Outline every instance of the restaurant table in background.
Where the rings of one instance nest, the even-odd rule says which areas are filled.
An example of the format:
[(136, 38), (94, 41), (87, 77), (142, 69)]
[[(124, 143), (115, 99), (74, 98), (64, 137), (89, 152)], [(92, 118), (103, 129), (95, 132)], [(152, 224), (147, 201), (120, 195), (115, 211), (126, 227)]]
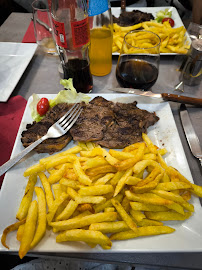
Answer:
[[(173, 267), (178, 267), (186, 269), (202, 269), (202, 253), (126, 253), (118, 254), (109, 252), (104, 254), (100, 253), (87, 253), (83, 254), (77, 253), (52, 254), (31, 252), (27, 255), (31, 254), (37, 257), (42, 256), (61, 256), (95, 261), (117, 263), (126, 263), (134, 265), (151, 265)], [(44, 53), (38, 48), (35, 54), (12, 94), (12, 96), (20, 95), (27, 100), (33, 93), (42, 94), (55, 94), (63, 88), (59, 83), (60, 77), (58, 67), (60, 62), (58, 56), (51, 56)], [(21, 42), (30, 23), (31, 14), (17, 13), (12, 13), (0, 28), (0, 42)], [(178, 81), (178, 75), (174, 63), (175, 56), (161, 56), (159, 71), (159, 76), (156, 84), (152, 87), (152, 91), (156, 93), (160, 93), (164, 92), (173, 93), (174, 86)], [(202, 173), (201, 168), (197, 160), (192, 156), (183, 131), (179, 116), (179, 108), (180, 104), (172, 102), (170, 104), (177, 127), (191, 171), (194, 181), (197, 185), (202, 185)], [(110, 93), (109, 89), (113, 87), (118, 87), (115, 74), (115, 70), (117, 61), (117, 56), (113, 56), (112, 72), (108, 75), (103, 77), (94, 77), (93, 80), (94, 85), (92, 93)], [(202, 138), (202, 127), (201, 123), (202, 115), (202, 109), (196, 107), (188, 106), (192, 122), (199, 139)], [(193, 87), (189, 86), (185, 86), (183, 95), (194, 97), (202, 97), (202, 89), (201, 84)]]

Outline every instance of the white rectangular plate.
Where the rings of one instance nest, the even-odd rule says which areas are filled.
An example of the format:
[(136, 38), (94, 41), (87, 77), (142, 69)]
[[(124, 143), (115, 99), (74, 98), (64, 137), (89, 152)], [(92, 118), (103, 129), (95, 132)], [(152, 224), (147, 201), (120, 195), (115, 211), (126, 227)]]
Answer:
[[(174, 233), (167, 235), (144, 237), (129, 240), (119, 241), (114, 241), (111, 250), (105, 251), (98, 247), (94, 249), (89, 248), (86, 244), (73, 242), (63, 243), (56, 243), (55, 239), (56, 235), (51, 230), (47, 230), (46, 235), (39, 244), (35, 247), (34, 252), (52, 252), (56, 253), (79, 252), (143, 252), (189, 252), (202, 251), (202, 223), (201, 206), (197, 197), (193, 197), (191, 200), (195, 208), (195, 212), (189, 220), (185, 221), (176, 221), (164, 223), (176, 229)], [(169, 153), (165, 156), (167, 164), (175, 167), (186, 177), (192, 182), (193, 181), (181, 142), (169, 104), (168, 102), (161, 103), (157, 103), (154, 99), (132, 95), (124, 94), (99, 94), (108, 100), (123, 102), (127, 103), (138, 100), (138, 107), (153, 112), (154, 110), (160, 119), (156, 124), (148, 129), (148, 135), (158, 147), (166, 147)], [(22, 176), (25, 169), (34, 164), (38, 163), (39, 159), (49, 154), (38, 154), (33, 151), (30, 155), (20, 162), (7, 173), (4, 180), (0, 194), (0, 237), (5, 227), (15, 222), (15, 217), (26, 186), (27, 180)], [(20, 140), (22, 131), (26, 128), (26, 124), (32, 122), (29, 106), (32, 99), (30, 98), (27, 104), (13, 150), (12, 157), (24, 149)], [(11, 251), (18, 251), (19, 247), (19, 243), (16, 239), (16, 232), (8, 234), (7, 243)], [(46, 96), (49, 100), (55, 97), (55, 95), (40, 95), (42, 97)], [(72, 147), (74, 145), (72, 141), (65, 149)], [(0, 252), (6, 250), (0, 243)], [(97, 94), (90, 94), (93, 99)], [(40, 185), (39, 179), (36, 185)]]
[(17, 84), (28, 65), (34, 54), (36, 50), (37, 46), (37, 44), (27, 43), (16, 43), (4, 42), (0, 42), (0, 102), (6, 102)]
[[(177, 28), (185, 25), (183, 23), (176, 8), (174, 7), (168, 6), (164, 6), (166, 7), (141, 7), (143, 8), (135, 7), (126, 7), (126, 11), (139, 10), (143, 12), (150, 13), (156, 18), (156, 14), (161, 10), (165, 10), (167, 8), (170, 10), (168, 11), (172, 11), (172, 19), (173, 19), (175, 23), (174, 28)], [(112, 8), (112, 15), (113, 15), (118, 18), (120, 14), (121, 10), (122, 9), (118, 7), (116, 8)], [(161, 53), (161, 55), (178, 55), (175, 53)], [(188, 38), (189, 43), (191, 43), (191, 41), (189, 36), (186, 31), (187, 40)], [(112, 55), (119, 55), (119, 53), (118, 53), (114, 52), (116, 53), (112, 53)]]

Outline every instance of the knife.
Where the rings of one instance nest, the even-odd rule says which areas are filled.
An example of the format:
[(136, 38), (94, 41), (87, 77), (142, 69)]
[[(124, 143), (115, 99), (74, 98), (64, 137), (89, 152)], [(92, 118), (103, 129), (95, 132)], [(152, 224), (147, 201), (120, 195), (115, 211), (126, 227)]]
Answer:
[(189, 97), (180, 95), (166, 93), (158, 94), (153, 93), (150, 91), (143, 91), (138, 89), (126, 88), (113, 88), (109, 90), (116, 92), (133, 94), (150, 97), (159, 99), (159, 101), (170, 101), (177, 102), (181, 103), (194, 105), (198, 105), (202, 106), (202, 99)]
[(180, 109), (180, 114), (181, 120), (185, 135), (192, 153), (195, 157), (199, 159), (201, 165), (202, 167), (202, 151), (201, 149), (199, 140), (195, 132), (193, 127), (185, 104), (181, 104)]

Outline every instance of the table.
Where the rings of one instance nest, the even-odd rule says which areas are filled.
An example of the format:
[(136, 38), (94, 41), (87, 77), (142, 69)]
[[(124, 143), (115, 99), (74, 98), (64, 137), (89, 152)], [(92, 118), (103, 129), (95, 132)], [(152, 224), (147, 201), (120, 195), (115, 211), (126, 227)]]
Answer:
[[(55, 93), (62, 89), (59, 83), (60, 77), (59, 72), (56, 72), (59, 65), (59, 58), (56, 56), (49, 56), (45, 54), (38, 48), (34, 56), (12, 94), (12, 96), (20, 95), (27, 99), (34, 93), (46, 94)], [(95, 254), (80, 254), (65, 254), (65, 257), (69, 257), (94, 261), (99, 261), (107, 263), (125, 263), (133, 265), (150, 265), (187, 268), (192, 269), (202, 269), (202, 253), (180, 253), (170, 254), (166, 253), (144, 254), (140, 253), (134, 254), (108, 254), (104, 254), (99, 253)], [(31, 14), (27, 13), (12, 13), (0, 28), (0, 42), (21, 42), (24, 35), (30, 22)], [(175, 68), (175, 64), (176, 58), (172, 56), (163, 56), (160, 61), (159, 76), (155, 85), (153, 86), (152, 91), (156, 93), (160, 93), (164, 92), (173, 93), (174, 86), (178, 81), (178, 75)], [(202, 171), (198, 161), (191, 153), (183, 131), (179, 116), (179, 108), (180, 104), (172, 102), (170, 104), (177, 127), (184, 149), (191, 171), (195, 184), (202, 185)], [(113, 59), (113, 64), (111, 73), (103, 78), (104, 77), (93, 77), (94, 87), (92, 93), (104, 93), (111, 92), (107, 89), (114, 87), (119, 87), (115, 77), (115, 69), (117, 61), (117, 55)], [(201, 123), (202, 115), (202, 111), (200, 107), (187, 106), (188, 108), (192, 122), (199, 139), (202, 138), (202, 128)], [(194, 87), (185, 86), (183, 95), (201, 98), (202, 94), (202, 89), (201, 84)], [(38, 257), (39, 253), (32, 253), (27, 254)], [(39, 254), (42, 256), (46, 256), (48, 254)], [(49, 254), (48, 255), (54, 256), (57, 254)], [(51, 88), (46, 86), (51, 84)]]

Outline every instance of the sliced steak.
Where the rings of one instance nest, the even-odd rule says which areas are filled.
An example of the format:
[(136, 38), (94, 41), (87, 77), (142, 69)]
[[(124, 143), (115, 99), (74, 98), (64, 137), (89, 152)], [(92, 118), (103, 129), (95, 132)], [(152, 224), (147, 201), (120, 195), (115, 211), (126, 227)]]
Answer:
[(142, 109), (137, 108), (137, 102), (127, 104), (121, 103), (115, 103), (113, 109), (115, 117), (113, 123), (109, 125), (106, 131), (102, 140), (97, 141), (98, 144), (104, 147), (111, 148), (123, 148), (133, 143), (137, 142), (142, 141), (142, 132), (147, 132), (147, 128), (152, 125), (156, 123), (159, 119), (155, 113), (151, 113), (145, 110), (140, 110)]
[(107, 100), (101, 97), (96, 97), (87, 105), (85, 105), (84, 109), (81, 114), (79, 118), (75, 124), (71, 129), (70, 132), (74, 140), (77, 141), (87, 142), (92, 141), (102, 140), (102, 139), (107, 128), (112, 122), (114, 118), (114, 116), (113, 109), (110, 107), (113, 107), (113, 102)]
[(147, 21), (154, 20), (154, 16), (150, 13), (142, 12), (138, 10), (134, 10), (130, 12), (129, 11), (125, 11), (121, 13), (119, 17), (117, 19), (114, 15), (113, 18), (113, 22), (116, 23), (121, 26), (129, 26), (143, 22)]
[[(62, 103), (55, 106), (50, 110), (49, 110), (44, 118), (39, 122), (33, 122), (33, 124), (28, 124), (26, 127), (27, 130), (23, 131), (22, 134), (21, 141), (24, 147), (28, 146), (46, 134), (49, 128), (60, 118), (73, 106), (66, 103)], [(69, 132), (64, 135), (58, 138), (51, 138), (46, 140), (36, 147), (35, 150), (39, 153), (48, 153), (53, 154), (51, 153), (57, 152), (64, 148), (71, 140), (72, 138)]]

